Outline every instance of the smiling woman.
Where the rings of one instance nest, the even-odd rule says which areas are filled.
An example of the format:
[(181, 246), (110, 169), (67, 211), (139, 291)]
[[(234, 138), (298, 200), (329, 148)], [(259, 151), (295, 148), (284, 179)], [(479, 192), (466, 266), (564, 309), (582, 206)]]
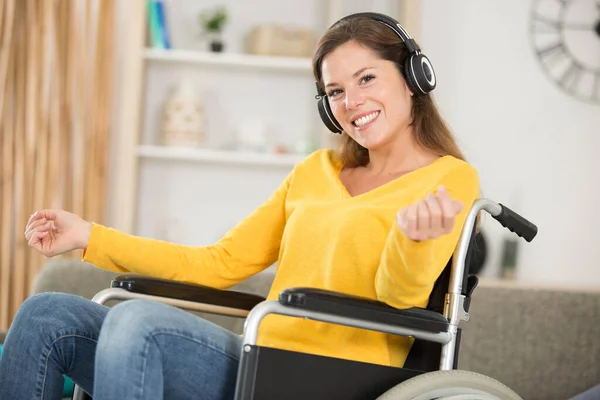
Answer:
[(320, 41), (313, 62), (313, 70), (319, 91), (321, 114), (329, 115), (329, 129), (343, 136), (342, 158), (347, 166), (367, 166), (382, 148), (393, 151), (399, 161), (409, 155), (422, 158), (421, 164), (427, 164), (441, 155), (451, 155), (459, 159), (465, 159), (429, 93), (435, 88), (436, 80), (431, 62), (421, 52), (415, 41), (401, 27), (360, 14), (352, 18), (342, 19), (331, 28)]
[[(411, 130), (411, 113), (413, 92), (408, 88), (400, 73), (393, 62), (379, 58), (375, 52), (355, 41), (348, 41), (338, 47), (323, 59), (322, 72), (329, 103), (334, 115), (350, 138), (365, 149), (375, 152), (395, 142), (407, 153), (416, 149)], [(339, 77), (334, 82), (332, 77)]]

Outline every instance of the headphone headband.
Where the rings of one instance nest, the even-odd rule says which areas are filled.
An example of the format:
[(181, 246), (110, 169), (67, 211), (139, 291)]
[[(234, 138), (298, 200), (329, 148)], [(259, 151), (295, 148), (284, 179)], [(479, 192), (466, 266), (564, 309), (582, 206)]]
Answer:
[(420, 49), (415, 41), (406, 30), (402, 27), (398, 21), (384, 14), (371, 12), (360, 12), (343, 17), (332, 25), (329, 30), (339, 23), (350, 19), (361, 18), (369, 18), (384, 24), (394, 31), (402, 40), (405, 44), (409, 53), (419, 53)]

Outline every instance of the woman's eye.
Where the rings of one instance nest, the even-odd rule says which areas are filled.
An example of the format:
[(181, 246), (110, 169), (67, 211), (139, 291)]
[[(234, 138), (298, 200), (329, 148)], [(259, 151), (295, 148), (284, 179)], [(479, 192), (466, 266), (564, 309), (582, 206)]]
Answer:
[(370, 81), (375, 78), (375, 76), (371, 74), (365, 76), (361, 79), (361, 83), (365, 83)]
[[(332, 98), (337, 96), (343, 92), (343, 90), (339, 89), (333, 89), (327, 93), (328, 97)], [(375, 76), (371, 74), (369, 74), (364, 76), (360, 79), (360, 83), (362, 84), (367, 83), (370, 81), (375, 78)]]

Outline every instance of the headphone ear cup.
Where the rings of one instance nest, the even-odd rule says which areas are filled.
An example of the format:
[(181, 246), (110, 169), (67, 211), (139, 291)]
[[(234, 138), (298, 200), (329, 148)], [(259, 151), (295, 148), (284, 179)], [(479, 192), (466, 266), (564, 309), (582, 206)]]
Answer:
[(327, 128), (332, 132), (338, 134), (342, 134), (343, 130), (341, 126), (334, 116), (329, 106), (327, 98), (324, 94), (318, 101), (317, 105), (320, 117)]
[(424, 54), (414, 54), (407, 57), (405, 64), (405, 72), (407, 84), (415, 94), (420, 94), (422, 95), (427, 94), (433, 90), (436, 86), (436, 76), (430, 61)]

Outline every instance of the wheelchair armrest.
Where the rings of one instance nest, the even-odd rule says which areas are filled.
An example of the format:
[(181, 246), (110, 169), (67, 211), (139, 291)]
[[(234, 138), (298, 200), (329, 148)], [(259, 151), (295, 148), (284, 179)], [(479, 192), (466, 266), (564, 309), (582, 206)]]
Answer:
[(173, 281), (164, 279), (135, 275), (120, 275), (113, 279), (111, 283), (111, 288), (121, 288), (131, 292), (161, 297), (165, 297), (199, 303), (215, 305), (250, 311), (255, 306), (266, 299), (257, 295), (235, 291), (217, 289), (203, 285)]
[(286, 306), (298, 308), (351, 318), (397, 326), (412, 328), (432, 333), (445, 332), (448, 328), (448, 320), (442, 315), (436, 312), (420, 308), (397, 309), (377, 300), (319, 289), (311, 288), (290, 288), (281, 292), (279, 296), (279, 302)]

